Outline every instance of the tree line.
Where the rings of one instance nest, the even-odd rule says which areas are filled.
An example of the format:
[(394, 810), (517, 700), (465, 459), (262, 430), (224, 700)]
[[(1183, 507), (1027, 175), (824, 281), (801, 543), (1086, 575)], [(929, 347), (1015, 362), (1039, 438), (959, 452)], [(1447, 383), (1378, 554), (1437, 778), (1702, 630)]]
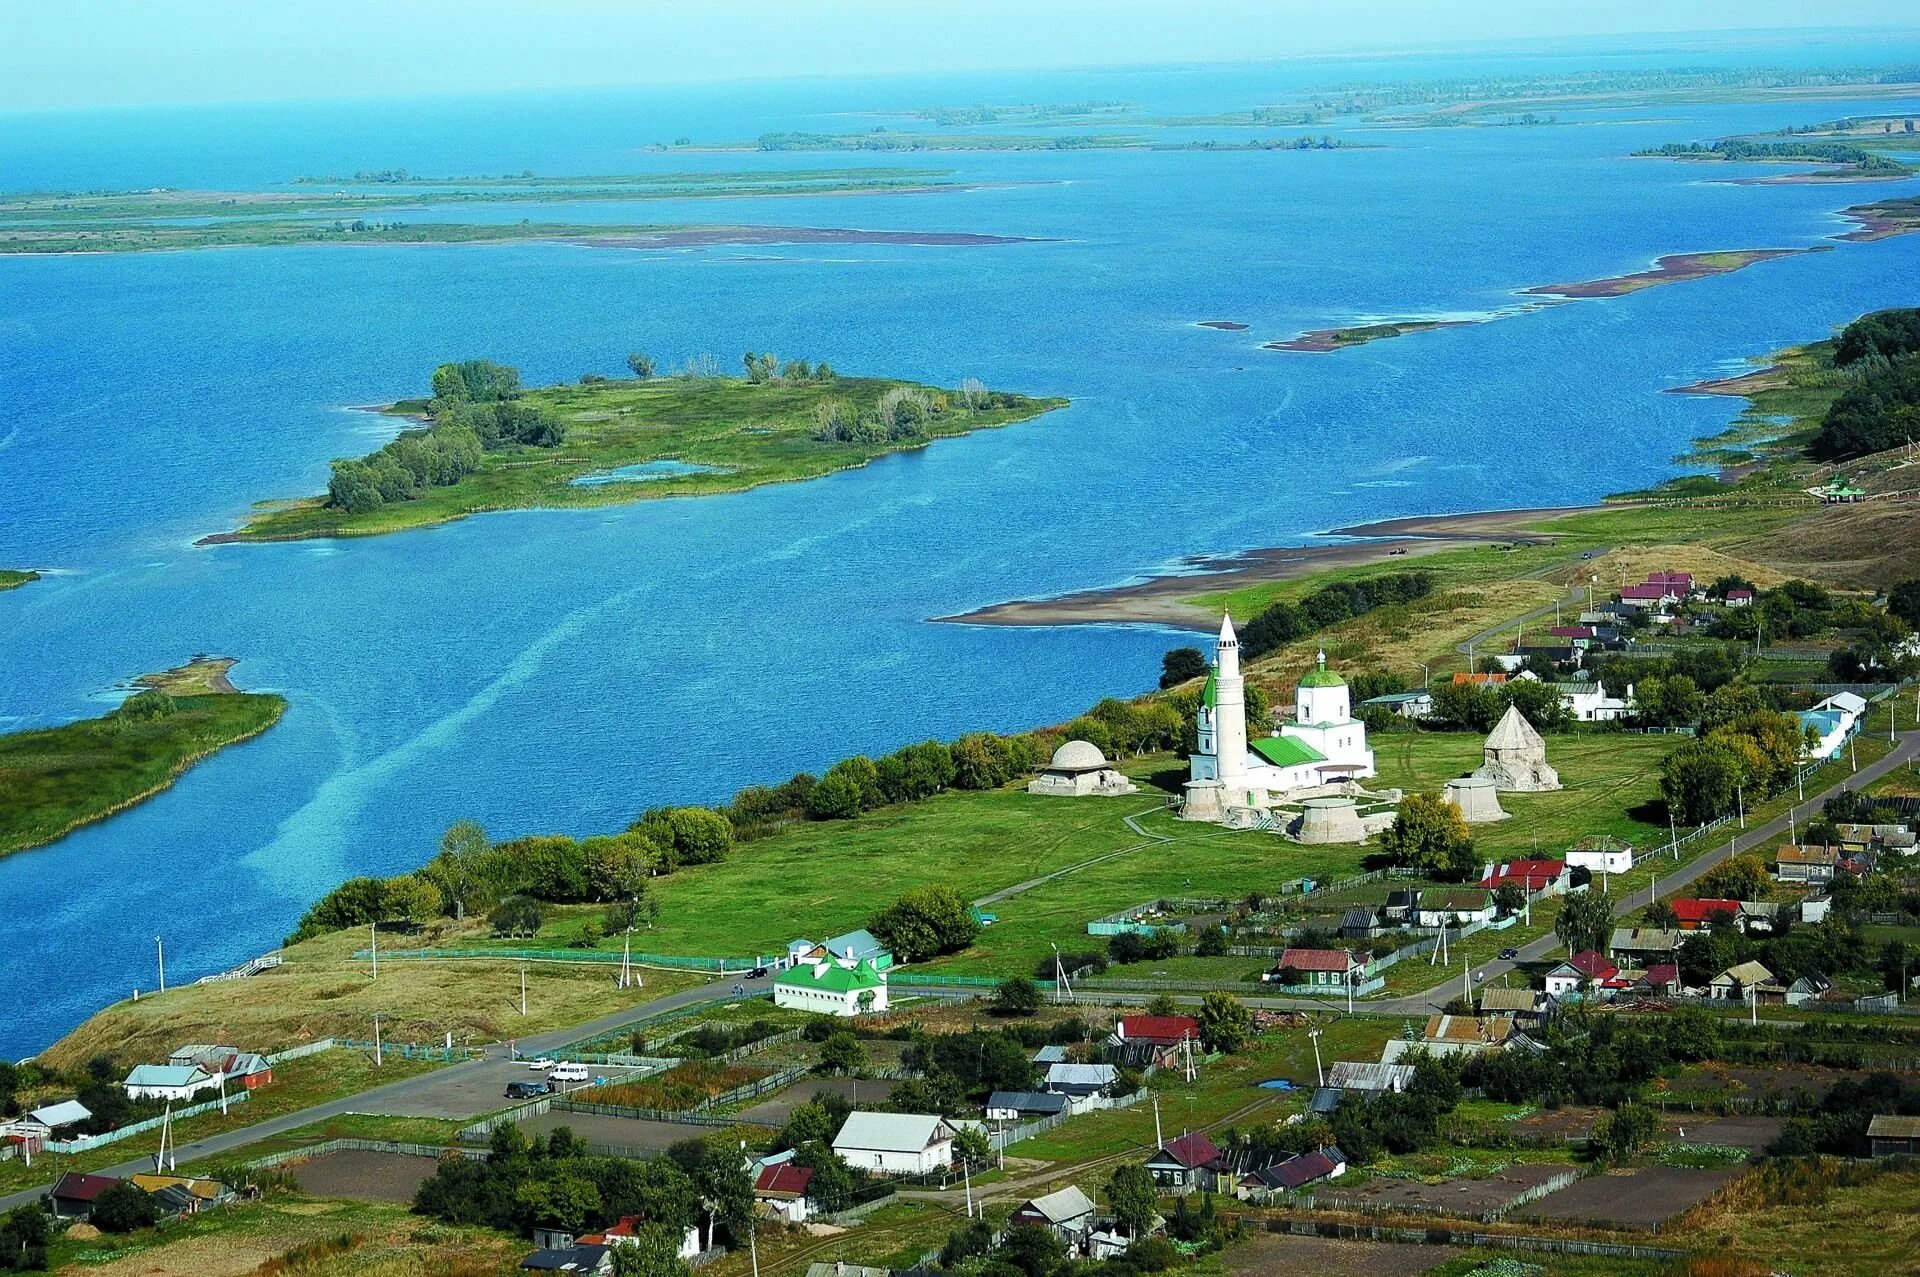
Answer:
[(433, 396), (427, 407), (433, 423), (425, 429), (409, 430), (365, 458), (339, 458), (332, 463), (326, 505), (353, 514), (365, 514), (392, 503), (415, 499), (429, 488), (453, 485), (480, 467), (483, 454), (522, 448), (555, 448), (565, 441), (566, 424), (553, 413), (523, 401), (518, 370), (481, 359), (440, 365), (432, 375)]
[(1831, 404), (1808, 448), (1809, 456), (1824, 460), (1844, 460), (1920, 441), (1920, 307), (1880, 311), (1857, 319), (1843, 330), (1834, 347), (1833, 365), (1849, 374), (1849, 384)]
[(1760, 142), (1737, 138), (1709, 143), (1671, 143), (1634, 152), (1636, 156), (1681, 158), (1715, 156), (1731, 161), (1814, 160), (1848, 165), (1866, 172), (1907, 172), (1906, 166), (1889, 157), (1848, 143), (1828, 141)]

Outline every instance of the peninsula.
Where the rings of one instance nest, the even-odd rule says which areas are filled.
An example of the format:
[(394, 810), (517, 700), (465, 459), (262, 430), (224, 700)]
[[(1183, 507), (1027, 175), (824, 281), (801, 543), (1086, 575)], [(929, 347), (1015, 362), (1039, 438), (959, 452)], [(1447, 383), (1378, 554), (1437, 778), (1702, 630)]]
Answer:
[(603, 506), (659, 497), (708, 495), (821, 476), (949, 437), (1031, 419), (1068, 401), (995, 392), (970, 379), (954, 391), (889, 379), (842, 377), (829, 367), (749, 353), (744, 377), (722, 377), (712, 356), (698, 358), (674, 376), (654, 376), (654, 363), (642, 353), (629, 356), (633, 380), (587, 375), (578, 383), (522, 391), (517, 370), (483, 361), (444, 365), (434, 373), (432, 399), (406, 401), (380, 410), (422, 423), (364, 459), (336, 461), (327, 495), (268, 504), (236, 532), (209, 536), (201, 544), (375, 534), (443, 523), (488, 510)]
[[(1845, 142), (1799, 138), (1773, 142), (1734, 138), (1708, 143), (1673, 143), (1634, 152), (1634, 158), (1663, 158), (1699, 162), (1762, 162), (1831, 165), (1810, 173), (1786, 175), (1788, 181), (1839, 181), (1890, 180), (1911, 176), (1915, 170), (1907, 164), (1872, 149)], [(1752, 183), (1778, 183), (1782, 178), (1740, 179)]]
[(135, 679), (136, 692), (110, 713), (57, 727), (0, 735), (0, 856), (52, 842), (77, 828), (104, 819), (167, 788), (193, 764), (211, 754), (263, 732), (279, 719), (287, 703), (278, 695), (239, 692), (227, 677), (235, 660), (201, 656), (182, 667)]
[(39, 573), (31, 570), (0, 569), (0, 591), (22, 586), (39, 579)]

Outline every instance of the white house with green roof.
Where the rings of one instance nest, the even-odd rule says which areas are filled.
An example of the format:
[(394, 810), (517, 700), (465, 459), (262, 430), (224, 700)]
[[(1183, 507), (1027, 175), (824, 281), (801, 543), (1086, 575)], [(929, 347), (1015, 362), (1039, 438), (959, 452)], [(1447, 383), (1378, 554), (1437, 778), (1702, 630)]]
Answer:
[(861, 959), (850, 967), (833, 960), (823, 959), (794, 966), (778, 974), (774, 983), (774, 1004), (778, 1007), (846, 1017), (868, 1012), (884, 1012), (888, 1006), (887, 976), (869, 959)]
[(1319, 654), (1317, 667), (1300, 679), (1291, 722), (1282, 722), (1271, 735), (1248, 738), (1237, 638), (1229, 615), (1222, 622), (1215, 661), (1203, 690), (1183, 814), (1189, 819), (1223, 821), (1233, 809), (1268, 809), (1281, 795), (1375, 775), (1374, 755), (1367, 743), (1365, 725), (1353, 718), (1350, 691), (1344, 679), (1326, 668), (1324, 651)]

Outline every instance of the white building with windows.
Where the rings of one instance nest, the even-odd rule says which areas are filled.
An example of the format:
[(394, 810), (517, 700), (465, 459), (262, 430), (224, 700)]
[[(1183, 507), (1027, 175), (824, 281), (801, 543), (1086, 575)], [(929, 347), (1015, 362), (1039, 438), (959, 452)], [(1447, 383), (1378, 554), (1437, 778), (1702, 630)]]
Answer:
[(857, 1111), (849, 1114), (832, 1143), (832, 1150), (856, 1170), (893, 1175), (917, 1175), (951, 1165), (954, 1128), (939, 1115), (884, 1113)]
[(1345, 680), (1327, 669), (1324, 651), (1297, 687), (1291, 721), (1283, 722), (1271, 735), (1249, 739), (1246, 719), (1244, 681), (1240, 671), (1237, 636), (1229, 616), (1224, 616), (1215, 661), (1204, 686), (1183, 811), (1184, 818), (1220, 822), (1234, 809), (1266, 809), (1291, 792), (1374, 776), (1375, 767), (1364, 724), (1353, 717), (1350, 692)]

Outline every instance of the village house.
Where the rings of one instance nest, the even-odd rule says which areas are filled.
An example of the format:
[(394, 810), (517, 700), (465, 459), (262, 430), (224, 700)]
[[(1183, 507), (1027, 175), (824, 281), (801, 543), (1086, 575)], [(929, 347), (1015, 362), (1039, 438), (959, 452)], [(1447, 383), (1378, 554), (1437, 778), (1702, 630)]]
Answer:
[(148, 1099), (179, 1102), (186, 1101), (202, 1091), (216, 1088), (220, 1081), (198, 1066), (186, 1065), (158, 1065), (143, 1064), (134, 1066), (122, 1084), (129, 1100)]
[(541, 1247), (520, 1260), (519, 1268), (524, 1271), (575, 1274), (603, 1274), (611, 1272), (612, 1264), (610, 1249), (603, 1245), (571, 1245), (562, 1247)]
[(55, 1217), (65, 1219), (84, 1219), (91, 1212), (94, 1202), (109, 1189), (118, 1185), (122, 1181), (110, 1176), (69, 1172), (62, 1175), (47, 1195), (47, 1200)]
[(1264, 981), (1292, 986), (1309, 986), (1341, 989), (1360, 982), (1365, 965), (1364, 957), (1347, 950), (1331, 950), (1286, 948), (1278, 960), (1274, 969), (1263, 976)]
[(151, 1195), (164, 1214), (174, 1217), (192, 1214), (233, 1201), (237, 1194), (227, 1185), (215, 1179), (152, 1173), (135, 1173), (127, 1181)]
[(793, 1166), (790, 1161), (761, 1166), (754, 1184), (754, 1201), (763, 1214), (791, 1225), (805, 1223), (810, 1214), (808, 1191), (813, 1175), (812, 1168)]
[(1716, 999), (1743, 1001), (1755, 996), (1761, 987), (1773, 984), (1773, 975), (1767, 968), (1757, 961), (1748, 961), (1734, 965), (1714, 977), (1709, 985), (1709, 996)]
[(1920, 1116), (1905, 1116), (1879, 1113), (1871, 1118), (1867, 1132), (1871, 1155), (1875, 1157), (1920, 1155)]
[(1414, 1075), (1414, 1066), (1372, 1062), (1339, 1061), (1333, 1065), (1327, 1076), (1327, 1088), (1339, 1091), (1355, 1091), (1371, 1093), (1403, 1093), (1411, 1083)]
[(1145, 1164), (1156, 1185), (1168, 1192), (1182, 1194), (1198, 1190), (1211, 1192), (1232, 1181), (1232, 1167), (1220, 1149), (1203, 1132), (1191, 1132), (1161, 1145)]
[(1753, 606), (1756, 600), (1756, 594), (1754, 590), (1749, 588), (1740, 587), (1727, 590), (1724, 598), (1724, 605), (1730, 608), (1740, 608)]
[(1243, 1199), (1261, 1193), (1296, 1191), (1315, 1183), (1337, 1178), (1346, 1172), (1347, 1156), (1335, 1145), (1296, 1155), (1276, 1164), (1245, 1174), (1240, 1181), (1239, 1194)]
[(1663, 997), (1676, 995), (1682, 990), (1677, 964), (1670, 962), (1652, 964), (1642, 973), (1635, 985), (1635, 991), (1650, 996)]
[(787, 946), (787, 965), (798, 965), (830, 960), (849, 968), (864, 961), (883, 972), (895, 965), (894, 955), (870, 932), (862, 927), (818, 944), (806, 939), (796, 939)]
[(195, 1044), (178, 1048), (169, 1057), (169, 1065), (180, 1067), (198, 1067), (215, 1079), (238, 1085), (250, 1091), (272, 1083), (272, 1066), (263, 1056), (228, 1046)]
[(1082, 1249), (1095, 1224), (1095, 1206), (1086, 1194), (1076, 1186), (1070, 1185), (1058, 1191), (1025, 1202), (1015, 1210), (1009, 1221), (1010, 1226), (1027, 1225), (1045, 1228), (1066, 1243), (1071, 1253)]
[(40, 1107), (15, 1118), (0, 1123), (0, 1140), (9, 1140), (26, 1145), (31, 1152), (40, 1152), (59, 1130), (87, 1121), (92, 1115), (88, 1108), (76, 1100), (68, 1100)]
[(1832, 882), (1842, 851), (1837, 847), (1787, 844), (1779, 848), (1775, 855), (1774, 876), (1778, 881), (1822, 884)]
[(1564, 895), (1570, 886), (1570, 868), (1564, 860), (1542, 859), (1526, 859), (1495, 865), (1485, 865), (1478, 886), (1490, 891), (1496, 891), (1507, 882), (1516, 882), (1531, 894)]
[(1444, 892), (1429, 891), (1423, 894), (1417, 916), (1419, 927), (1434, 929), (1492, 922), (1496, 912), (1492, 893), (1484, 889), (1467, 889)]
[(939, 1115), (881, 1113), (858, 1111), (849, 1114), (832, 1143), (832, 1150), (856, 1169), (885, 1175), (919, 1175), (951, 1165), (954, 1128)]
[(1849, 735), (1848, 725), (1843, 715), (1836, 711), (1811, 709), (1797, 714), (1799, 724), (1811, 739), (1811, 743), (1803, 748), (1803, 758), (1813, 760), (1831, 759), (1844, 745)]
[(1562, 703), (1577, 722), (1610, 722), (1624, 719), (1632, 713), (1633, 691), (1629, 684), (1625, 697), (1610, 696), (1600, 681), (1582, 682), (1574, 681), (1551, 684), (1560, 695)]
[(1619, 968), (1606, 956), (1594, 950), (1584, 950), (1549, 970), (1544, 977), (1545, 990), (1550, 996), (1563, 1001), (1571, 997), (1611, 997), (1630, 983), (1621, 978)]
[(1368, 940), (1386, 929), (1375, 912), (1363, 906), (1356, 905), (1346, 910), (1341, 919), (1339, 930), (1342, 939), (1360, 941)]
[(1595, 875), (1624, 873), (1631, 868), (1634, 860), (1634, 850), (1631, 845), (1616, 837), (1604, 835), (1589, 835), (1581, 839), (1566, 853), (1565, 860), (1571, 867), (1584, 868)]
[(1112, 1058), (1137, 1066), (1165, 1064), (1175, 1058), (1189, 1041), (1196, 1049), (1201, 1042), (1197, 1019), (1183, 1015), (1134, 1015), (1121, 1017), (1109, 1037)]
[(1382, 709), (1405, 718), (1419, 720), (1431, 717), (1434, 703), (1431, 691), (1423, 690), (1388, 693), (1361, 701), (1362, 710), (1371, 707)]
[(1434, 1055), (1479, 1053), (1483, 1051), (1505, 1049), (1516, 1030), (1513, 1017), (1502, 1015), (1484, 1017), (1441, 1013), (1428, 1018), (1419, 1044), (1396, 1039), (1386, 1043), (1388, 1053), (1397, 1058), (1411, 1048), (1423, 1048)]
[(884, 1012), (888, 1005), (887, 977), (870, 959), (860, 959), (852, 967), (825, 958), (791, 966), (774, 979), (774, 1006), (844, 1017), (870, 1012)]
[(1069, 1097), (1061, 1093), (1020, 1091), (994, 1091), (984, 1105), (984, 1118), (990, 1122), (1019, 1122), (1065, 1114), (1069, 1109)]
[(1049, 1066), (1044, 1083), (1047, 1092), (1073, 1099), (1081, 1099), (1105, 1093), (1113, 1086), (1117, 1078), (1117, 1067), (1111, 1063), (1089, 1064), (1063, 1062)]
[(1740, 902), (1728, 899), (1702, 899), (1680, 898), (1670, 902), (1676, 918), (1676, 926), (1680, 931), (1688, 932), (1708, 929), (1718, 918), (1723, 925), (1729, 922), (1744, 929), (1741, 917)]
[(1389, 891), (1381, 910), (1382, 920), (1399, 926), (1412, 926), (1416, 920), (1422, 893), (1418, 888), (1397, 888)]
[(1488, 987), (1481, 991), (1479, 1010), (1482, 1017), (1510, 1015), (1518, 1022), (1534, 1023), (1546, 1019), (1553, 1000), (1546, 994), (1527, 988)]
[(1639, 928), (1614, 928), (1608, 946), (1610, 956), (1630, 967), (1638, 965), (1644, 966), (1671, 960), (1685, 938), (1683, 933), (1677, 929)]

